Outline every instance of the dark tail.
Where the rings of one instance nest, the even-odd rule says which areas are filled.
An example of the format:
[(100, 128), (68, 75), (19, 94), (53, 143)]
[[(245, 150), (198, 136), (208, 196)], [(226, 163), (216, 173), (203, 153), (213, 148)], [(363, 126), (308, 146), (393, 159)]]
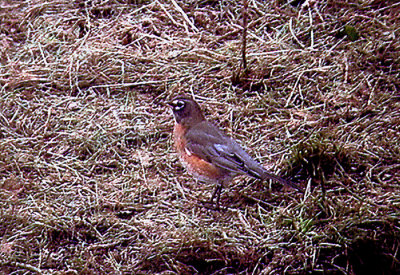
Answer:
[(240, 167), (241, 171), (253, 177), (264, 181), (268, 179), (271, 179), (280, 183), (286, 185), (299, 191), (303, 193), (303, 190), (299, 188), (299, 186), (291, 181), (280, 177), (267, 171), (262, 165), (250, 157), (244, 150), (237, 146), (234, 154), (235, 158), (233, 162), (237, 163)]
[(258, 163), (252, 160), (251, 165), (247, 166), (247, 174), (248, 174), (253, 177), (264, 181), (270, 179), (271, 179), (285, 185), (295, 189), (301, 192), (304, 192), (297, 184), (289, 180), (285, 179), (282, 178), (276, 175), (269, 172)]
[(295, 183), (289, 180), (285, 179), (273, 174), (268, 172), (269, 171), (264, 170), (262, 176), (261, 174), (261, 179), (264, 180), (271, 179), (276, 181), (284, 185), (288, 186), (297, 190), (303, 193), (304, 191)]

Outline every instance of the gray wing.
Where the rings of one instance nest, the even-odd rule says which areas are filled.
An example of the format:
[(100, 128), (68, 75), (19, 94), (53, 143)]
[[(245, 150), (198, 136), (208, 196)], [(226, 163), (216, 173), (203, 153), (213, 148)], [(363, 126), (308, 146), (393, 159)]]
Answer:
[(189, 150), (193, 153), (222, 169), (237, 174), (247, 174), (256, 178), (262, 179), (266, 171), (261, 165), (250, 157), (235, 141), (224, 134), (218, 128), (211, 124), (206, 122), (203, 122), (198, 124), (190, 130), (186, 137), (188, 143), (187, 145)]
[(255, 178), (263, 180), (272, 179), (281, 183), (289, 186), (303, 192), (296, 184), (288, 180), (282, 178), (267, 171), (262, 165), (257, 162), (234, 141), (209, 122), (204, 121), (198, 124), (189, 131), (186, 136), (188, 149), (194, 154), (222, 169), (230, 172), (234, 174), (246, 174)]

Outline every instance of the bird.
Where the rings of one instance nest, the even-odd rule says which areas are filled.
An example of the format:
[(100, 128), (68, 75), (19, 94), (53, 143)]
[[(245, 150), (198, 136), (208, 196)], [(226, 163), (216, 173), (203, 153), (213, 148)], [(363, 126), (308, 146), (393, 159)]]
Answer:
[(235, 140), (231, 138), (211, 122), (205, 118), (204, 114), (200, 106), (191, 96), (182, 95), (174, 98), (167, 103), (171, 107), (175, 122), (173, 137), (174, 145), (181, 162), (188, 172), (201, 182), (215, 183), (216, 187), (211, 197), (210, 202), (212, 205), (216, 197), (216, 210), (220, 207), (219, 202), (222, 189), (237, 176), (242, 175), (247, 175), (256, 179), (264, 181), (270, 179), (291, 187), (300, 191), (299, 187), (291, 181), (282, 178), (268, 171), (258, 162), (251, 157)]

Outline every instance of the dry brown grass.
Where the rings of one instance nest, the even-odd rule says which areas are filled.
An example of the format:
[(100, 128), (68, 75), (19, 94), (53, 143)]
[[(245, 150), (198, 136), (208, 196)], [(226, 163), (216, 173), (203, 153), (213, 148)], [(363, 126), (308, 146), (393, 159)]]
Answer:
[[(400, 5), (395, 1), (309, 1), (296, 6), (285, 1), (249, 1), (247, 40), (247, 72), (235, 76), (241, 61), (241, 1), (135, 1), (131, 0), (73, 1), (57, 0), (17, 1), (5, 0), (0, 3), (0, 82), (1, 86), (0, 109), (0, 234), (1, 273), (45, 273), (72, 274), (117, 273), (288, 274), (322, 273), (343, 274), (399, 274), (400, 155), (400, 39)], [(198, 184), (182, 170), (171, 147), (172, 116), (161, 103), (178, 93), (192, 93), (206, 110), (208, 117), (225, 129), (271, 170), (291, 177), (305, 188), (305, 194), (244, 178), (237, 179), (222, 195), (222, 204), (228, 209), (218, 212), (205, 209), (199, 201), (208, 198), (213, 186)]]

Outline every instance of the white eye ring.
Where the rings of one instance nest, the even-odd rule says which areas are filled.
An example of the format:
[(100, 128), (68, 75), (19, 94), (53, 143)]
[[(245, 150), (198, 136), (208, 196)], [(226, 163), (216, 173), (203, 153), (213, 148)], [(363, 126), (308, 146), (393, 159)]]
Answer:
[(177, 111), (182, 110), (184, 108), (185, 104), (183, 101), (179, 100), (175, 100), (171, 103), (174, 105), (174, 110)]

